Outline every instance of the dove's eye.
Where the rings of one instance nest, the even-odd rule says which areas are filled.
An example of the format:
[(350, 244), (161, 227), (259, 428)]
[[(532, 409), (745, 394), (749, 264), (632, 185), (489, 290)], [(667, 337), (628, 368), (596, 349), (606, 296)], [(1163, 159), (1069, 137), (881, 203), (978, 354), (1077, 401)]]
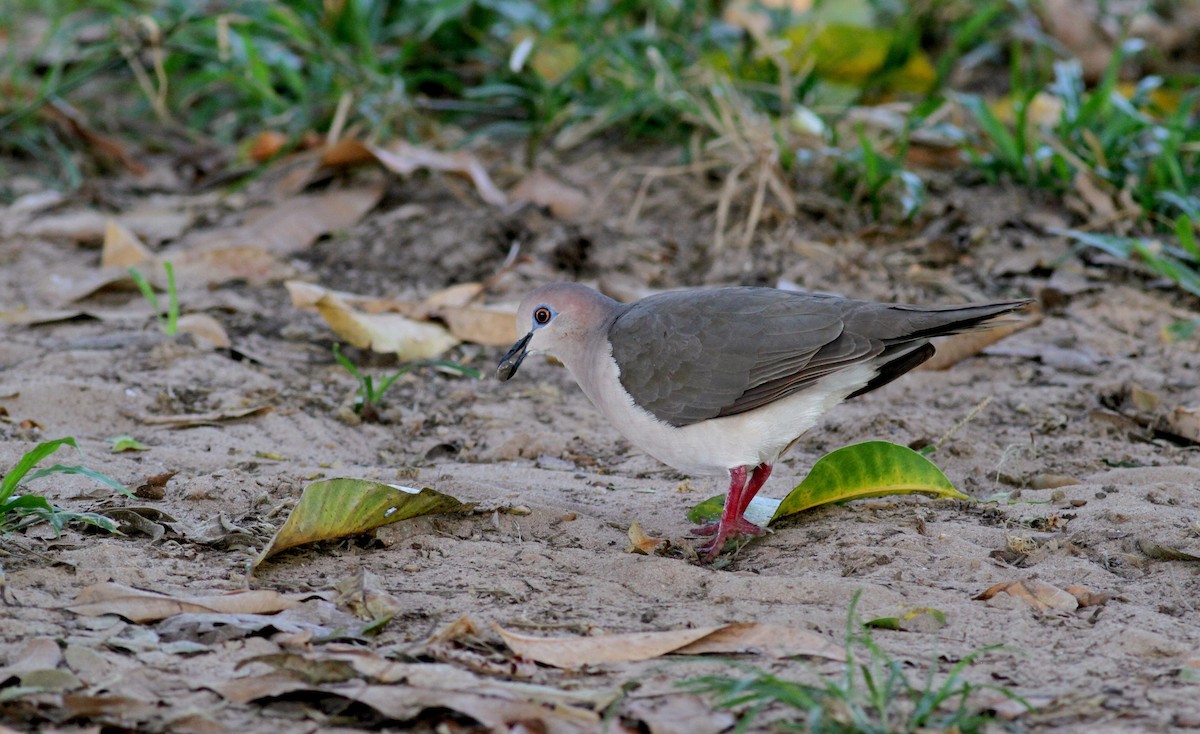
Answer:
[(533, 319), (537, 325), (545, 325), (551, 321), (553, 314), (552, 312), (548, 307), (542, 306), (536, 309), (533, 313)]

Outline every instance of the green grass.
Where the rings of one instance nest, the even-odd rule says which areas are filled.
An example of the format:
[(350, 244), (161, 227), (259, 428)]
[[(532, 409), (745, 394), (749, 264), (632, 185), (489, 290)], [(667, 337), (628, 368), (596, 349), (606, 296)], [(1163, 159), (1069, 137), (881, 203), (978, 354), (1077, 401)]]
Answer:
[(93, 525), (112, 532), (117, 531), (117, 524), (110, 518), (94, 513), (68, 511), (51, 504), (44, 496), (30, 493), (17, 494), (23, 483), (58, 474), (79, 474), (95, 480), (129, 497), (133, 496), (123, 485), (108, 476), (83, 466), (57, 464), (34, 472), (33, 468), (65, 445), (79, 449), (74, 438), (68, 437), (40, 443), (21, 457), (18, 461), (0, 480), (0, 536), (38, 522), (49, 522), (58, 533), (67, 523), (78, 522)]
[(131, 267), (128, 271), (144, 299), (149, 303), (153, 310), (162, 332), (167, 336), (172, 336), (177, 333), (180, 310), (174, 268), (170, 262), (164, 262), (163, 266), (166, 274), (166, 283), (168, 302), (165, 309), (161, 307), (153, 286), (144, 274), (137, 269)]
[(970, 734), (994, 731), (1007, 724), (991, 712), (974, 710), (970, 696), (981, 691), (997, 691), (1028, 709), (1028, 703), (1005, 687), (988, 684), (972, 684), (963, 675), (979, 658), (999, 646), (984, 647), (963, 657), (939, 680), (937, 659), (931, 660), (928, 672), (920, 683), (912, 683), (901, 662), (888, 654), (875, 640), (869, 628), (857, 616), (857, 605), (861, 592), (855, 592), (848, 611), (845, 639), (847, 658), (843, 674), (814, 685), (787, 680), (746, 666), (747, 675), (739, 677), (715, 675), (685, 681), (682, 685), (689, 690), (713, 698), (718, 706), (741, 711), (735, 732), (745, 732), (766, 710), (795, 709), (795, 714), (785, 714), (781, 729), (806, 731), (815, 734), (915, 734), (934, 731)]
[(425, 366), (437, 368), (474, 379), (482, 379), (482, 373), (475, 369), (451, 361), (439, 360), (427, 360), (408, 363), (403, 365), (399, 369), (376, 382), (374, 376), (362, 372), (341, 350), (340, 344), (334, 343), (332, 350), (335, 360), (357, 380), (358, 386), (353, 406), (355, 411), (364, 421), (374, 422), (380, 419), (378, 411), (385, 393), (395, 382), (400, 377), (416, 368)]

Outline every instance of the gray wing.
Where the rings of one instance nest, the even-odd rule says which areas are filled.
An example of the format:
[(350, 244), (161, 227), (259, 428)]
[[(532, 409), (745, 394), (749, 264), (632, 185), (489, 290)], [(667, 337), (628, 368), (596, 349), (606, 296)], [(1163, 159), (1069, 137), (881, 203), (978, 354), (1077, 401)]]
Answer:
[(612, 324), (608, 335), (623, 385), (637, 403), (661, 420), (677, 427), (752, 410), (810, 386), (822, 377), (852, 365), (873, 359), (879, 372), (854, 395), (873, 390), (918, 365), (934, 353), (928, 337), (968, 329), (996, 315), (1019, 308), (1024, 302), (962, 307), (930, 308), (857, 301), (835, 297), (791, 293), (769, 288), (728, 288), (708, 291), (682, 291), (651, 296), (628, 307)]

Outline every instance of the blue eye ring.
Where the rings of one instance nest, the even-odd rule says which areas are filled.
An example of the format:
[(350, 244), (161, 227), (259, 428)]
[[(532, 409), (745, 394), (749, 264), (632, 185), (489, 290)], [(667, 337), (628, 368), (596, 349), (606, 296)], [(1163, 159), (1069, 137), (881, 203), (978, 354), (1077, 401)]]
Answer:
[(533, 312), (532, 317), (534, 324), (534, 328), (546, 325), (550, 322), (555, 314), (553, 310), (549, 307), (544, 305), (539, 305)]

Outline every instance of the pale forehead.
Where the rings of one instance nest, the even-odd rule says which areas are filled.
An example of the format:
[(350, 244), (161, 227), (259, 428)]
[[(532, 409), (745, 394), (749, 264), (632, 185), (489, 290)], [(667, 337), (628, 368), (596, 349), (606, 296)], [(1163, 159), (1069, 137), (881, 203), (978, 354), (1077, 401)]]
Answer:
[(546, 305), (559, 311), (582, 307), (591, 301), (587, 296), (587, 289), (575, 283), (554, 283), (542, 286), (529, 293), (523, 300), (521, 306), (521, 311), (530, 311), (540, 305)]

